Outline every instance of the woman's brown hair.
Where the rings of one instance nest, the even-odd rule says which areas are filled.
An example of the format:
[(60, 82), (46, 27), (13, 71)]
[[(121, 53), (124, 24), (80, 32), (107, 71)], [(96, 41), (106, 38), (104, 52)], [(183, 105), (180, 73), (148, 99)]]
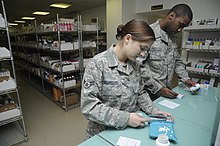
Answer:
[(151, 39), (155, 40), (155, 36), (153, 31), (151, 27), (144, 21), (140, 19), (134, 19), (128, 22), (124, 25), (122, 25), (122, 24), (117, 27), (117, 31), (116, 38), (118, 40), (124, 39), (122, 38), (128, 34), (130, 34), (132, 35), (132, 39), (136, 41), (143, 42), (147, 41), (147, 40)]

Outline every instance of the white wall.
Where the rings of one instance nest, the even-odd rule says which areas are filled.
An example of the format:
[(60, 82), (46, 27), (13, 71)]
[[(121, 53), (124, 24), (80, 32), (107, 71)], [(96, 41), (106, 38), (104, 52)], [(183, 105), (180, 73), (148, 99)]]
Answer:
[(139, 13), (143, 13), (149, 11), (151, 6), (153, 5), (160, 4), (164, 4), (164, 8), (166, 9), (170, 9), (171, 8), (175, 5), (179, 3), (184, 3), (188, 4), (191, 8), (193, 12), (194, 16), (194, 19), (199, 19), (216, 18), (220, 18), (220, 13), (219, 9), (220, 5), (220, 0), (198, 0), (200, 1), (194, 0), (136, 0), (136, 12)]
[(83, 24), (90, 24), (91, 22), (91, 18), (95, 18), (98, 17), (99, 21), (103, 22), (104, 28), (106, 28), (106, 6), (104, 5), (102, 6), (101, 6), (90, 9), (82, 11), (79, 12), (80, 16), (81, 14)]
[(135, 10), (136, 1), (134, 0), (107, 0), (106, 3), (106, 11), (107, 17), (106, 21), (107, 25), (107, 44), (108, 48), (112, 43), (117, 43), (117, 41), (115, 37), (116, 33), (117, 26), (121, 24), (125, 24), (126, 23), (132, 19), (136, 18), (139, 19), (143, 19), (147, 20), (147, 18), (142, 15), (136, 14), (136, 8)]
[(124, 24), (131, 20), (132, 19), (142, 19), (147, 20), (147, 17), (144, 16), (136, 13), (136, 1), (134, 0), (123, 0), (122, 5), (122, 20), (123, 24)]
[(109, 46), (113, 43), (116, 43), (117, 41), (115, 37), (117, 28), (118, 25), (122, 24), (122, 0), (106, 0), (106, 18), (107, 30), (106, 28), (107, 32), (107, 47), (111, 47)]

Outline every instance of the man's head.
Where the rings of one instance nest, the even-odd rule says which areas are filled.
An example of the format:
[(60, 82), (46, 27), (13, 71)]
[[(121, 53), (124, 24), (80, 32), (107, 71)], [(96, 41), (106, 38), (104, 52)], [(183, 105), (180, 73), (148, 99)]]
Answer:
[(188, 26), (192, 19), (193, 18), (193, 14), (191, 9), (188, 5), (184, 4), (177, 4), (179, 5), (175, 5), (168, 13), (165, 18), (166, 22), (164, 28), (165, 31), (169, 34), (175, 34), (181, 31), (184, 27)]

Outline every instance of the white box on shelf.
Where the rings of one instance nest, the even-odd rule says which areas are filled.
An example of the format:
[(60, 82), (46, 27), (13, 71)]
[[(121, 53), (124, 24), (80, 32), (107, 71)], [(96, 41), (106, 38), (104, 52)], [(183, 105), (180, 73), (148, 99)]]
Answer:
[[(69, 42), (61, 42), (61, 43), (60, 47), (61, 51), (73, 50), (73, 43)], [(59, 45), (58, 41), (54, 41), (52, 47), (53, 45), (52, 50), (56, 50), (59, 51)]]
[(206, 45), (202, 45), (201, 48), (202, 49), (209, 49), (209, 44), (204, 44)]
[(90, 47), (90, 41), (83, 41), (82, 43), (82, 47), (85, 48)]
[(11, 76), (8, 81), (6, 81), (0, 82), (0, 92), (9, 91), (7, 90), (12, 90), (16, 89), (16, 84), (13, 78)]
[(20, 110), (16, 108), (17, 109), (12, 109), (4, 112), (0, 112), (0, 121), (8, 120), (8, 119), (16, 117), (21, 115), (21, 114)]
[(83, 25), (83, 30), (86, 31), (96, 31), (97, 27), (96, 29), (96, 25)]
[(220, 46), (215, 45), (211, 45), (210, 47), (209, 45), (209, 49), (218, 50), (220, 49)]
[(6, 28), (5, 21), (5, 20), (0, 12), (0, 28)]
[(72, 62), (74, 65), (76, 70), (79, 69), (79, 61), (75, 61), (77, 62)]
[(199, 45), (192, 45), (192, 49), (199, 49)]
[(52, 69), (56, 68), (54, 67), (57, 66), (59, 62), (60, 64), (60, 60), (49, 60), (48, 63), (50, 64), (48, 64), (51, 69)]
[(3, 58), (9, 58), (10, 57), (10, 53), (8, 49), (4, 47), (0, 47), (0, 59)]
[(186, 45), (186, 48), (192, 49), (194, 47), (191, 45)]
[(211, 69), (210, 68), (209, 73), (218, 74), (217, 70), (213, 70)]
[[(63, 72), (65, 72), (72, 71), (76, 69), (75, 66), (76, 65), (72, 62), (68, 61), (63, 61), (62, 64), (62, 68)], [(54, 61), (51, 60), (50, 62), (51, 68), (57, 71), (61, 72), (60, 63), (60, 61), (58, 60), (52, 60)]]
[(73, 42), (74, 49), (79, 49), (79, 41), (75, 41), (77, 42)]
[(186, 67), (186, 70), (194, 71), (203, 72), (205, 70), (203, 68), (199, 68), (191, 67)]
[[(63, 72), (66, 72), (75, 70), (75, 65), (73, 63), (69, 62), (70, 63), (72, 64), (64, 65), (63, 68)], [(61, 69), (57, 70), (60, 71), (61, 71)]]
[[(76, 86), (76, 81), (74, 78), (73, 80), (65, 81), (64, 84), (64, 88), (68, 88), (71, 87)], [(63, 88), (63, 82), (55, 82), (55, 86), (56, 85), (60, 87)]]
[(64, 88), (70, 88), (68, 87), (76, 86), (76, 80), (75, 79), (73, 80), (65, 81), (64, 84)]

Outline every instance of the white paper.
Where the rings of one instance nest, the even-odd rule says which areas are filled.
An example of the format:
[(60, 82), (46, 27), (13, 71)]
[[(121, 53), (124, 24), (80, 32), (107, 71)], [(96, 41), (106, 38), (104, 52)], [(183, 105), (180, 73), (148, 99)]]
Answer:
[(128, 138), (121, 136), (120, 136), (118, 140), (116, 145), (119, 146), (140, 146), (141, 141), (139, 140)]
[(177, 96), (178, 99), (182, 99), (184, 96), (185, 95), (179, 94)]
[(168, 100), (164, 100), (158, 103), (164, 106), (169, 108), (174, 109), (179, 106), (180, 106), (180, 105), (174, 102)]

